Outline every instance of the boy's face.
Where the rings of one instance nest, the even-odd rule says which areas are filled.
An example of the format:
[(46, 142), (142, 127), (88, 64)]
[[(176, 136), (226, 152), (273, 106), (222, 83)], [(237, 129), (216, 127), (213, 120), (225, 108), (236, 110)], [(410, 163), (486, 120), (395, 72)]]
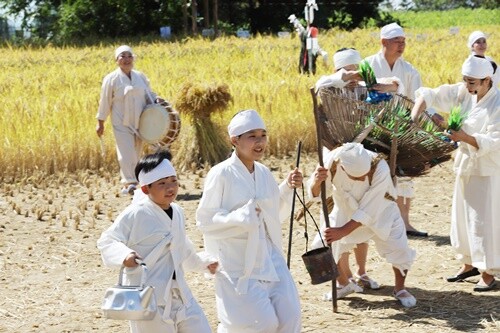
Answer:
[(144, 193), (149, 195), (150, 199), (157, 204), (163, 209), (169, 209), (170, 205), (175, 199), (177, 195), (179, 186), (176, 175), (160, 179), (154, 182), (148, 186), (143, 186), (142, 189)]

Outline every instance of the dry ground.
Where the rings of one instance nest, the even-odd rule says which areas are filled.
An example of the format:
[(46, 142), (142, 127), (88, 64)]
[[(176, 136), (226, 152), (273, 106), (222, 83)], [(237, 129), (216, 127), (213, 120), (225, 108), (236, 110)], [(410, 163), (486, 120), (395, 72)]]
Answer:
[[(100, 310), (100, 303), (105, 289), (116, 282), (118, 273), (103, 266), (95, 243), (103, 229), (107, 228), (115, 217), (129, 202), (129, 198), (118, 196), (117, 174), (103, 173), (99, 175), (86, 172), (78, 174), (64, 174), (46, 177), (37, 174), (12, 186), (5, 178), (0, 192), (0, 332), (128, 332), (127, 323), (103, 319)], [(406, 283), (418, 300), (417, 308), (403, 309), (390, 295), (393, 283), (391, 267), (380, 259), (371, 245), (368, 265), (370, 274), (384, 285), (379, 291), (351, 295), (338, 302), (339, 312), (333, 314), (331, 302), (322, 301), (322, 294), (330, 290), (330, 284), (312, 286), (300, 256), (305, 251), (304, 226), (295, 221), (291, 270), (299, 289), (303, 314), (303, 332), (500, 332), (500, 289), (480, 294), (472, 292), (474, 277), (469, 282), (450, 284), (442, 278), (455, 272), (459, 266), (450, 247), (448, 235), (452, 189), (454, 178), (450, 161), (434, 168), (426, 175), (416, 178), (416, 197), (411, 213), (412, 222), (417, 227), (430, 233), (428, 239), (410, 239), (410, 243), (417, 251), (417, 259)], [(204, 171), (180, 174), (182, 187), (178, 201), (186, 210), (188, 233), (195, 244), (201, 248), (201, 236), (195, 227), (194, 214), (202, 189)], [(199, 275), (189, 274), (189, 283), (205, 311), (213, 328), (217, 325), (212, 281)], [(269, 158), (264, 162), (275, 171), (277, 177), (281, 179), (294, 163), (294, 158), (280, 160)], [(303, 157), (302, 168), (306, 174), (312, 173), (315, 163), (313, 158)], [(288, 221), (283, 225), (284, 247), (287, 243), (288, 226)]]

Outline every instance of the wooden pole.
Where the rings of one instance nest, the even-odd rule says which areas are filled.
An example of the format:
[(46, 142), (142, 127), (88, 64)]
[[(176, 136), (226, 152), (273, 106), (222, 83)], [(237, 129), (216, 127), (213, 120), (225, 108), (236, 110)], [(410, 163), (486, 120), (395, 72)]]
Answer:
[[(291, 211), (290, 223), (289, 232), (288, 244), (287, 259), (287, 266), (290, 270), (290, 265), (291, 253), (293, 229), (294, 214), (295, 206), (296, 188), (294, 188), (293, 191), (293, 195)], [(297, 153), (296, 168), (299, 168), (301, 149), (302, 142), (300, 140), (298, 143), (297, 149)]]
[[(324, 166), (323, 157), (323, 147), (321, 133), (321, 111), (318, 106), (316, 94), (313, 86), (310, 90), (313, 100), (313, 104), (315, 120), (317, 136), (317, 149), (318, 153), (319, 165), (323, 167)], [(337, 300), (337, 296), (336, 279), (338, 276), (338, 269), (334, 258), (333, 260), (333, 265), (332, 269), (334, 273), (332, 277), (332, 298), (333, 312), (336, 313), (338, 312)], [(322, 207), (325, 220), (326, 227), (329, 228), (330, 226), (326, 195), (326, 186), (325, 182), (321, 182), (321, 195)], [(333, 258), (333, 254), (331, 244), (329, 246), (330, 254)]]

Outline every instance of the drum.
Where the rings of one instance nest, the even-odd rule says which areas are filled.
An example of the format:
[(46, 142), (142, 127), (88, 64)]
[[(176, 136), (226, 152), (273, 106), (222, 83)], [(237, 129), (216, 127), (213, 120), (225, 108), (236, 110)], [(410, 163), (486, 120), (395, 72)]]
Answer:
[(450, 158), (450, 153), (456, 148), (439, 132), (443, 132), (432, 121), (428, 115), (424, 114), (418, 124), (411, 123), (410, 112), (415, 102), (401, 95), (393, 94), (391, 99), (375, 104), (366, 101), (369, 92), (366, 87), (357, 87), (352, 89), (325, 88), (319, 89), (321, 133), (323, 145), (329, 149), (333, 149), (347, 142), (361, 142), (366, 148), (389, 156), (393, 150), (396, 155), (396, 165), (397, 175), (417, 176), (426, 172), (429, 168)]
[(176, 139), (180, 131), (180, 118), (178, 112), (177, 113), (167, 101), (161, 104), (148, 104), (141, 114), (139, 122), (139, 127), (138, 131), (140, 136), (146, 143), (153, 144), (158, 144), (168, 146)]

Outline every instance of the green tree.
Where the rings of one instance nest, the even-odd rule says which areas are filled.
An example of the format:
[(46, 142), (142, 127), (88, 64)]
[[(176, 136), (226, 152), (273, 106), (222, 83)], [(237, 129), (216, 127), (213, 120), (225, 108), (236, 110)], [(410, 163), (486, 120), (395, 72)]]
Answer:
[(498, 0), (435, 0), (413, 0), (416, 10), (446, 10), (460, 8), (460, 7), (467, 8), (476, 8), (495, 9), (499, 7)]

